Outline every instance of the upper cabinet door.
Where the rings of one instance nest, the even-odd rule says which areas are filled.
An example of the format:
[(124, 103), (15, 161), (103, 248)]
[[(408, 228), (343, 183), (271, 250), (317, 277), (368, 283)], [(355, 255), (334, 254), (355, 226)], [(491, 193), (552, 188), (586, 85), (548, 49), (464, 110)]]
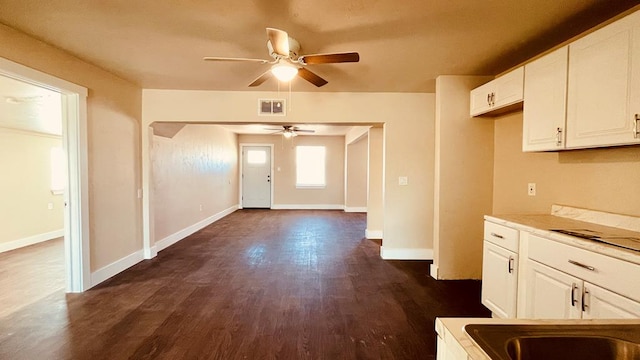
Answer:
[(490, 82), (475, 89), (470, 92), (470, 115), (475, 116), (483, 114), (491, 111), (492, 105), (492, 94), (494, 93), (493, 82)]
[(506, 74), (499, 77), (475, 89), (470, 92), (470, 116), (491, 115), (496, 115), (504, 113), (518, 107), (523, 100), (523, 92), (524, 70), (522, 66)]
[(566, 109), (567, 79), (568, 47), (565, 46), (546, 55), (530, 63), (525, 66), (523, 128), (523, 151), (542, 151), (564, 149)]
[(574, 42), (569, 45), (569, 61), (567, 115), (567, 126), (566, 148), (592, 147), (640, 143), (636, 114), (640, 114), (640, 12), (636, 12)]
[(495, 91), (494, 95), (495, 97), (493, 106), (496, 108), (503, 108), (523, 101), (523, 91), (524, 71), (524, 67), (519, 67), (506, 74), (495, 79), (494, 82)]

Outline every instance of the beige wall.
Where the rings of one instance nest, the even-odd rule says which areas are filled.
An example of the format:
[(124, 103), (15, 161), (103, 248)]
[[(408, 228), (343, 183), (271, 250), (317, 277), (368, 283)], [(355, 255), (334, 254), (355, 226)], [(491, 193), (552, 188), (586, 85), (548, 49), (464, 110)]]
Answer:
[[(520, 213), (550, 213), (552, 203), (636, 216), (640, 216), (640, 146), (634, 146), (541, 153), (522, 153), (522, 112), (516, 112), (495, 119), (495, 155), (493, 214)], [(530, 181), (536, 183), (537, 196), (527, 196), (527, 185)]]
[[(297, 92), (292, 94), (293, 108), (283, 117), (259, 117), (256, 109), (257, 99), (278, 97), (278, 93), (256, 91), (232, 92), (144, 89), (143, 94), (143, 132), (148, 132), (147, 126), (154, 121), (185, 122), (306, 123), (327, 123), (360, 124), (384, 123), (384, 157), (385, 163), (384, 178), (384, 235), (382, 255), (387, 258), (396, 257), (410, 259), (422, 259), (431, 257), (433, 229), (433, 167), (435, 95), (420, 93), (351, 93)], [(398, 186), (398, 176), (408, 176), (409, 186)], [(143, 147), (144, 170), (148, 171), (148, 149)], [(144, 187), (149, 186), (146, 180)]]
[(367, 208), (367, 191), (368, 141), (368, 137), (365, 132), (365, 136), (346, 146), (346, 183), (345, 206), (347, 209), (351, 208)]
[[(292, 138), (294, 140), (284, 140), (281, 136), (267, 135), (239, 135), (239, 144), (274, 144), (274, 159), (272, 179), (273, 183), (273, 204), (274, 208), (290, 205), (327, 205), (335, 208), (344, 205), (344, 170), (345, 164), (344, 146), (345, 136), (299, 136)], [(296, 162), (295, 149), (297, 145), (326, 146), (326, 187), (322, 189), (296, 189)]]
[[(4, 189), (2, 199), (0, 203), (0, 218), (2, 222), (0, 229), (0, 244), (32, 237), (55, 231), (63, 230), (63, 207), (64, 203), (62, 195), (53, 195), (51, 191), (51, 169), (50, 152), (52, 148), (62, 146), (61, 138), (57, 136), (0, 128), (0, 167), (2, 174), (0, 178), (0, 188)], [(48, 209), (49, 202), (53, 205), (53, 209)]]
[(238, 174), (237, 135), (218, 126), (210, 125), (187, 125), (172, 138), (154, 136), (152, 155), (154, 187), (155, 232), (160, 240), (237, 205), (238, 199)]
[(368, 175), (367, 214), (367, 223), (366, 234), (368, 238), (382, 238), (384, 225), (383, 218), (384, 209), (383, 202), (384, 175), (383, 170), (383, 134), (384, 130), (381, 128), (370, 128), (368, 135)]
[(436, 80), (436, 161), (435, 170), (434, 259), (438, 279), (459, 279), (480, 278), (482, 264), (483, 216), (492, 210), (494, 124), (491, 119), (469, 117), (469, 94), (470, 90), (487, 81), (487, 77), (469, 76), (439, 76)]
[(141, 202), (137, 197), (137, 191), (141, 183), (140, 142), (141, 91), (139, 87), (64, 52), (5, 26), (0, 24), (0, 56), (10, 60), (88, 88), (87, 111), (88, 118), (90, 246), (91, 270), (98, 269), (137, 251), (142, 249)]

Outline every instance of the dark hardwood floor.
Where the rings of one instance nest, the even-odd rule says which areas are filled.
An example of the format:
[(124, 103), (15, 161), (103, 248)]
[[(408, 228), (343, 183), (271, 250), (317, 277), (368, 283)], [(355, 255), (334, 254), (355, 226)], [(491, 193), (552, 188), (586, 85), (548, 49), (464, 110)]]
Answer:
[(489, 316), (488, 311), (479, 303), (480, 283), (476, 281), (436, 281), (428, 277), (428, 261), (382, 261), (379, 256), (379, 244), (363, 238), (366, 220), (364, 214), (329, 211), (290, 211), (242, 210), (234, 213), (161, 252), (155, 259), (143, 262), (83, 294), (65, 294), (59, 291), (0, 320), (0, 359), (435, 359), (434, 319), (438, 316)]

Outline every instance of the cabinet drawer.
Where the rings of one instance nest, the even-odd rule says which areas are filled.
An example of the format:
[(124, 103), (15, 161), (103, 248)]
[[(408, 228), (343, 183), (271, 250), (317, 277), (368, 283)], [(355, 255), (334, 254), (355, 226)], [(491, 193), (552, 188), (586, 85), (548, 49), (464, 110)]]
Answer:
[(504, 248), (512, 251), (518, 254), (519, 234), (518, 230), (501, 225), (486, 221), (485, 220), (484, 231), (484, 240), (488, 241)]
[(528, 256), (531, 259), (610, 290), (621, 295), (628, 297), (637, 301), (640, 300), (640, 265), (634, 264), (590, 251), (578, 248), (534, 235), (529, 235)]

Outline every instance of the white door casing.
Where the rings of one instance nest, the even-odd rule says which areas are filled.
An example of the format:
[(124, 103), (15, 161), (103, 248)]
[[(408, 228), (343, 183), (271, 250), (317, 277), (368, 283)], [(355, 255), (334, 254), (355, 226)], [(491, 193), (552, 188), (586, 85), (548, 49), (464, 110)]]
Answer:
[(241, 204), (242, 208), (271, 208), (272, 202), (272, 161), (273, 145), (241, 145)]
[(65, 276), (67, 292), (81, 292), (91, 287), (90, 271), (89, 232), (89, 211), (87, 131), (87, 89), (67, 81), (0, 57), (0, 76), (5, 76), (61, 93), (62, 97), (63, 145), (67, 158), (67, 181), (64, 198), (66, 205), (64, 210), (65, 240)]

